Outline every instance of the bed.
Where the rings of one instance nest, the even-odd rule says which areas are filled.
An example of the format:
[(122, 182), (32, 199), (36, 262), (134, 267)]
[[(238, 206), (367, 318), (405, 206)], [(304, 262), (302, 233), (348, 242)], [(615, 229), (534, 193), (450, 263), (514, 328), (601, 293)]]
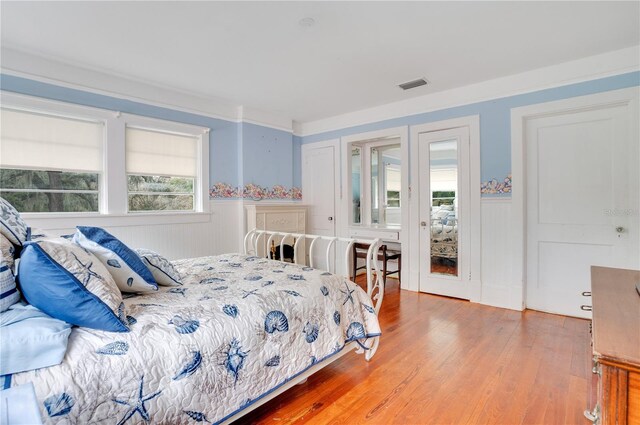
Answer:
[(348, 251), (356, 240), (305, 235), (287, 235), (263, 231), (251, 231), (245, 239), (245, 253), (180, 260), (173, 263), (183, 277), (183, 285), (179, 287), (163, 287), (155, 294), (125, 295), (126, 312), (131, 331), (127, 333), (115, 333), (77, 327), (73, 329), (65, 357), (61, 365), (15, 374), (11, 378), (11, 386), (33, 382), (44, 423), (162, 423), (183, 424), (200, 422), (228, 424), (355, 348), (369, 360), (375, 352), (381, 333), (377, 318), (382, 299), (376, 261), (370, 261), (380, 241), (366, 241), (373, 244), (368, 259), (367, 292), (339, 274), (300, 264), (280, 262), (253, 255), (258, 244), (277, 239), (281, 248), (288, 239), (295, 238), (296, 243), (310, 243), (312, 252), (325, 240), (327, 261), (335, 267), (337, 244), (342, 243)]
[(431, 257), (455, 260), (458, 256), (458, 225), (452, 205), (437, 206), (432, 208), (431, 215), (430, 238), (431, 236)]

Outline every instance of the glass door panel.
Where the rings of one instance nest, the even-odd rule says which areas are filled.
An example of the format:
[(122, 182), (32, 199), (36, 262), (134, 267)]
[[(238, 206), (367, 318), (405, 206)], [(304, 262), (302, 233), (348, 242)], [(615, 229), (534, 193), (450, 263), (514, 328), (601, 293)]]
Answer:
[(431, 206), (430, 211), (430, 273), (458, 276), (458, 214), (456, 193), (458, 193), (458, 140), (450, 140), (429, 143), (429, 169), (425, 171), (429, 173)]

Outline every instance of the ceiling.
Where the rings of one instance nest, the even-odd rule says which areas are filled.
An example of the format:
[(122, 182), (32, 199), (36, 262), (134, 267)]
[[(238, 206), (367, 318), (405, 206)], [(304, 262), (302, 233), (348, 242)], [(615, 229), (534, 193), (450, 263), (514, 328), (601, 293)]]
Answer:
[[(3, 0), (0, 4), (2, 46), (202, 96), (217, 98), (282, 115), (299, 122), (306, 122), (470, 84), (640, 44), (640, 2), (215, 2), (160, 2), (140, 1), (118, 2), (16, 2)], [(425, 76), (430, 85), (404, 92), (395, 85)], [(301, 26), (300, 20), (309, 17), (315, 19), (315, 26)]]

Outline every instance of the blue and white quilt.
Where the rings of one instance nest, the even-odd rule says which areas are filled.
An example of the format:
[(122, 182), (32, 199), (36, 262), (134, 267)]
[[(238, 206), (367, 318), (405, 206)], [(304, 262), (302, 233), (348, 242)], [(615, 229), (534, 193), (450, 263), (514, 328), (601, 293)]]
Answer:
[(352, 340), (369, 347), (373, 337), (381, 334), (371, 299), (360, 287), (344, 278), (308, 267), (238, 254), (220, 255), (173, 262), (183, 279), (182, 287), (161, 287), (157, 293), (125, 296), (126, 313), (131, 329), (130, 333), (113, 333), (83, 328), (73, 328), (64, 362), (58, 366), (12, 375), (12, 386), (33, 381), (44, 421), (48, 423), (116, 423), (120, 424), (159, 423), (181, 424), (222, 421), (315, 364), (339, 352)]

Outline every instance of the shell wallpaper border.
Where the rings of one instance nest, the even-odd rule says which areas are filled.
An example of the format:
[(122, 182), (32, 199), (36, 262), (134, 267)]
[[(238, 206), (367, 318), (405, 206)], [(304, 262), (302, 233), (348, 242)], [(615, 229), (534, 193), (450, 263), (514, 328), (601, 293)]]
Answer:
[(223, 182), (219, 182), (210, 187), (209, 194), (211, 199), (237, 199), (266, 200), (293, 200), (297, 201), (302, 200), (302, 192), (300, 188), (296, 187), (288, 188), (282, 185), (275, 185), (271, 187), (262, 186), (251, 183), (244, 185), (244, 187), (237, 187)]
[(511, 194), (512, 190), (512, 175), (508, 174), (502, 181), (498, 181), (498, 180), (494, 178), (490, 180), (481, 183), (481, 194)]
[[(237, 199), (266, 200), (293, 200), (297, 201), (302, 200), (302, 190), (297, 187), (288, 188), (282, 185), (275, 185), (271, 187), (263, 186), (251, 183), (244, 185), (244, 187), (231, 185), (223, 182), (217, 182), (210, 187), (209, 194), (211, 199)], [(511, 194), (512, 190), (512, 175), (508, 174), (505, 178), (500, 181), (495, 178), (481, 183), (481, 194), (485, 195), (502, 194)]]

